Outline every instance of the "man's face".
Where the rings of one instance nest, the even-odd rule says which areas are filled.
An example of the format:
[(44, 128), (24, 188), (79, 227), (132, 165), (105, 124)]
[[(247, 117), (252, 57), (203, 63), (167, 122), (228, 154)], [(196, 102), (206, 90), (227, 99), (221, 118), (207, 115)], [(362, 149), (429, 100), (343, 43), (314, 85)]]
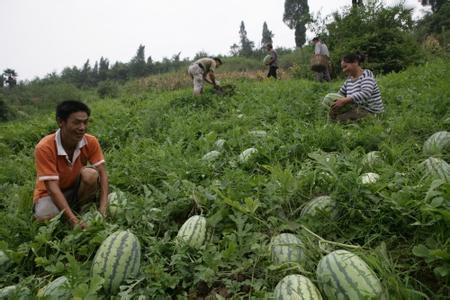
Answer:
[(344, 61), (341, 61), (341, 68), (343, 72), (347, 75), (351, 75), (357, 64), (355, 63), (348, 63)]
[(75, 112), (70, 114), (67, 120), (63, 120), (59, 121), (59, 126), (60, 126), (63, 138), (69, 142), (76, 143), (82, 140), (83, 137), (87, 130), (88, 120), (89, 122), (89, 117), (87, 113), (83, 111)]

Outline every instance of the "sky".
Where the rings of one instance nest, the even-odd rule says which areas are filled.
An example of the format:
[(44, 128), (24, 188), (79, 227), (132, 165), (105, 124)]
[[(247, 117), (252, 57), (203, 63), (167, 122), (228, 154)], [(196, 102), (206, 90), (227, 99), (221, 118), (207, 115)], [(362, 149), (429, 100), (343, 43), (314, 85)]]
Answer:
[[(140, 44), (145, 45), (145, 57), (152, 56), (153, 61), (159, 61), (165, 57), (170, 58), (181, 51), (181, 58), (191, 58), (200, 51), (204, 51), (211, 55), (228, 54), (231, 44), (239, 44), (239, 30), (241, 21), (244, 21), (248, 38), (259, 47), (262, 34), (263, 23), (267, 22), (269, 30), (274, 34), (274, 47), (295, 48), (294, 31), (289, 29), (282, 21), (285, 0), (126, 0), (0, 0), (0, 34), (2, 42), (0, 48), (0, 72), (9, 67), (17, 71), (19, 80), (31, 80), (37, 77), (41, 78), (52, 72), (60, 73), (64, 67), (81, 66), (89, 59), (91, 66), (102, 57), (109, 59), (111, 65), (116, 61), (127, 62), (135, 55)], [(351, 0), (314, 0), (308, 1), (311, 13), (324, 16), (351, 4)], [(415, 14), (419, 14), (422, 7), (417, 0), (406, 0), (404, 4), (415, 9)], [(385, 0), (388, 5), (398, 3), (399, 0)], [(312, 39), (312, 33), (308, 33), (308, 39)]]

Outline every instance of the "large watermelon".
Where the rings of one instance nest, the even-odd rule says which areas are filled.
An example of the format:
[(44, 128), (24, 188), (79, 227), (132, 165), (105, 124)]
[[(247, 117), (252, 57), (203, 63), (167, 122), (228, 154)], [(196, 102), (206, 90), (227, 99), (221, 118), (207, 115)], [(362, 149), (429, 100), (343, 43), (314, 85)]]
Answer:
[(94, 258), (91, 269), (91, 276), (98, 275), (104, 279), (103, 288), (108, 293), (115, 293), (119, 290), (120, 284), (130, 277), (134, 277), (139, 271), (141, 255), (141, 249), (139, 241), (134, 234), (128, 231), (117, 231), (109, 236), (100, 246)]
[(317, 288), (311, 280), (301, 275), (293, 274), (295, 275), (289, 275), (285, 277), (279, 282), (275, 288), (274, 293), (274, 298), (277, 300), (295, 300), (299, 299), (308, 300), (321, 300), (322, 296)]
[(263, 59), (263, 63), (264, 65), (268, 64), (271, 60), (272, 59), (271, 55), (266, 55)]
[(220, 150), (223, 149), (224, 146), (226, 141), (223, 139), (218, 139), (214, 144), (215, 147)]
[(303, 208), (301, 212), (301, 217), (312, 217), (316, 216), (319, 212), (321, 212), (326, 215), (330, 216), (334, 218), (337, 214), (336, 206), (336, 202), (329, 196), (318, 196), (320, 197), (316, 197), (308, 202)]
[(336, 250), (323, 257), (319, 262), (317, 268), (316, 273), (319, 287), (323, 294), (328, 299), (347, 299), (351, 300), (368, 299), (381, 299), (383, 291), (381, 284), (375, 273), (360, 257), (355, 254), (345, 250)]
[(432, 177), (441, 179), (447, 182), (450, 182), (450, 165), (445, 161), (439, 158), (430, 157), (424, 161), (421, 165), (425, 172), (427, 176), (431, 176)]
[(60, 276), (51, 282), (42, 289), (38, 294), (39, 297), (44, 297), (50, 299), (57, 299), (59, 300), (72, 299), (72, 296), (70, 291), (68, 288), (68, 281), (67, 277), (63, 276)]
[(187, 220), (181, 227), (178, 232), (177, 236), (177, 240), (181, 241), (185, 243), (194, 248), (198, 248), (202, 246), (206, 240), (206, 233), (207, 229), (206, 218), (198, 215), (194, 215)]
[(273, 237), (270, 244), (272, 256), (272, 259), (275, 264), (280, 264), (293, 262), (298, 263), (302, 262), (304, 259), (303, 247), (303, 243), (295, 235), (288, 233), (283, 233), (274, 237)]
[(423, 152), (424, 154), (429, 156), (434, 155), (438, 155), (442, 154), (450, 149), (450, 132), (444, 131), (439, 131), (430, 136), (425, 142), (423, 146)]

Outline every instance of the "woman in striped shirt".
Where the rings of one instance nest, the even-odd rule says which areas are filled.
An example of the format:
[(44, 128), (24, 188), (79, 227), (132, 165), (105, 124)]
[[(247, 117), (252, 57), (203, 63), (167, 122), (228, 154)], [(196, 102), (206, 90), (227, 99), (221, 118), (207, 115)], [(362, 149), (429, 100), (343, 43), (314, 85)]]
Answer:
[(372, 72), (367, 69), (362, 69), (360, 65), (364, 60), (364, 55), (360, 54), (348, 54), (342, 58), (341, 63), (342, 70), (348, 77), (339, 91), (339, 94), (343, 96), (343, 97), (336, 100), (336, 101), (331, 107), (329, 115), (332, 120), (340, 122), (344, 122), (357, 120), (371, 114), (378, 114), (383, 112), (384, 108), (379, 89)]

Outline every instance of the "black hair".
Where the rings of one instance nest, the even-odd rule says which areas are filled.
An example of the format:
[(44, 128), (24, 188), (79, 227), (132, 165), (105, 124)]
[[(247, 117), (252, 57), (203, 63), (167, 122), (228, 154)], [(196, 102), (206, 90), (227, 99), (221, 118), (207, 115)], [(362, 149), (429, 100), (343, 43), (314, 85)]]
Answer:
[(214, 57), (213, 59), (218, 62), (220, 63), (218, 64), (223, 64), (221, 59), (218, 57)]
[(267, 47), (271, 49), (273, 49), (273, 45), (271, 43), (267, 43), (269, 44), (266, 44), (266, 48)]
[(342, 57), (342, 61), (346, 62), (347, 63), (353, 63), (357, 62), (359, 64), (365, 61), (365, 56), (363, 53), (357, 52), (355, 53), (351, 53), (347, 54)]
[(311, 40), (314, 42), (321, 40), (318, 38), (320, 37), (315, 37)]
[(67, 120), (70, 115), (71, 114), (75, 112), (86, 112), (89, 117), (90, 115), (90, 110), (88, 106), (82, 102), (81, 101), (73, 100), (68, 100), (61, 102), (57, 105), (56, 110), (56, 116), (57, 120)]

